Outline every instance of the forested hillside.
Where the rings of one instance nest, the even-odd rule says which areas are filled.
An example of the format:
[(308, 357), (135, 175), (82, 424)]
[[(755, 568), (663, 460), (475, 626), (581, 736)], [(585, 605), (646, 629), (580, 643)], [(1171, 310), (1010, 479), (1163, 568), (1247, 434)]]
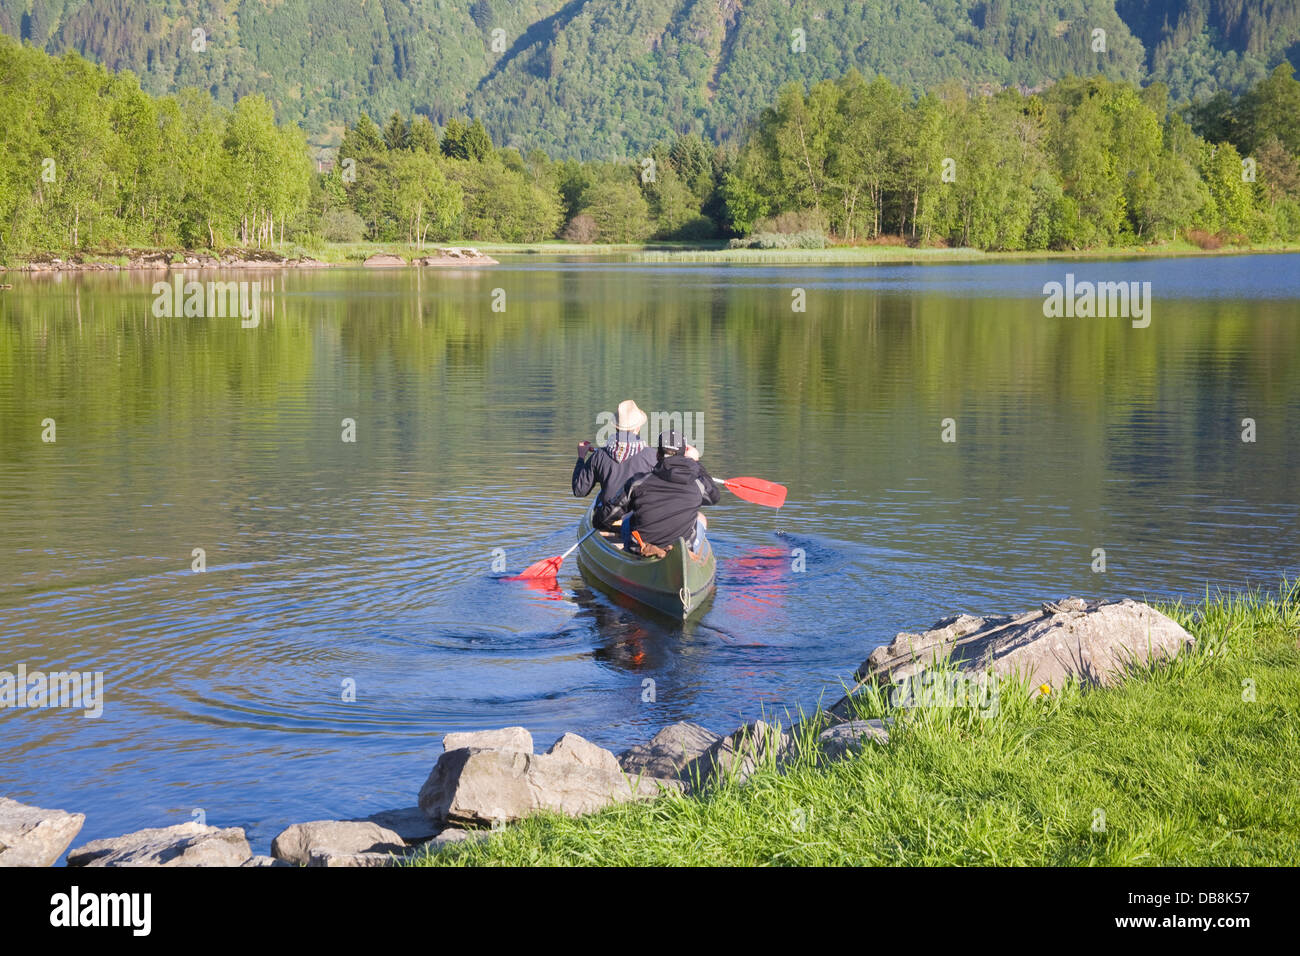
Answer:
[(459, 240), (533, 242), (558, 236), (583, 243), (736, 237), (744, 244), (822, 246), (829, 242), (967, 246), (990, 250), (1077, 249), (1170, 241), (1180, 235), (1203, 244), (1293, 241), (1300, 237), (1300, 86), (1287, 62), (1238, 98), (1224, 93), (1192, 108), (1171, 111), (1162, 85), (1143, 87), (1098, 76), (1066, 79), (1039, 93), (971, 94), (950, 82), (922, 95), (855, 71), (810, 86), (788, 82), (730, 147), (714, 146), (692, 132), (665, 137), (636, 162), (560, 159), (495, 144), (481, 121), (450, 118), (440, 132), (426, 116), (393, 113), (380, 125), (364, 113), (348, 128), (331, 169), (313, 170), (301, 127), (277, 122), (266, 98), (250, 94), (228, 109), (193, 87), (167, 97), (149, 97), (130, 73), (113, 74), (73, 53), (56, 58), (0, 35), (0, 39), (0, 262), (43, 255), (116, 255), (125, 247), (263, 246), (317, 253), (328, 242), (380, 241), (422, 248), (426, 243)]
[(1166, 82), (1174, 102), (1243, 91), (1300, 45), (1300, 5), (1270, 0), (678, 0), (197, 0), (0, 0), (0, 30), (55, 54), (72, 49), (114, 70), (131, 69), (150, 94), (163, 95), (192, 84), (228, 107), (247, 94), (262, 93), (274, 106), (280, 121), (301, 122), (314, 142), (334, 144), (362, 112), (385, 117), (395, 110), (426, 115), (438, 126), (454, 114), (480, 117), (496, 142), (580, 159), (631, 156), (676, 133), (694, 132), (714, 141), (733, 140), (785, 82), (808, 85), (855, 69), (867, 76), (881, 74), (913, 94), (953, 80), (970, 91), (1011, 86), (1041, 88), (1069, 75), (1102, 74), (1113, 80)]

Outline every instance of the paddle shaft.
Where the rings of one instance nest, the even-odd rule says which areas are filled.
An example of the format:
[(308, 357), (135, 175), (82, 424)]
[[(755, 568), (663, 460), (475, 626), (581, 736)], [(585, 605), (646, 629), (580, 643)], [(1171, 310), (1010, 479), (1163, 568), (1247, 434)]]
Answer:
[(561, 562), (576, 550), (580, 544), (588, 538), (597, 533), (599, 529), (594, 528), (583, 536), (561, 556)]

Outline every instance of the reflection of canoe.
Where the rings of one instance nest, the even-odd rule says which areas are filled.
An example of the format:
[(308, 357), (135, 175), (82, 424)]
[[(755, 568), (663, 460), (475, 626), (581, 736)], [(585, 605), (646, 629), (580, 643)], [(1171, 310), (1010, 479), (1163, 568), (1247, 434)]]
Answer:
[[(715, 586), (716, 560), (706, 536), (698, 554), (692, 553), (683, 539), (679, 539), (665, 557), (654, 559), (625, 554), (617, 535), (599, 531), (580, 543), (577, 556), (578, 566), (588, 581), (622, 593), (651, 608), (679, 619), (686, 619), (703, 605)], [(578, 525), (579, 539), (592, 530), (591, 515), (589, 511)]]

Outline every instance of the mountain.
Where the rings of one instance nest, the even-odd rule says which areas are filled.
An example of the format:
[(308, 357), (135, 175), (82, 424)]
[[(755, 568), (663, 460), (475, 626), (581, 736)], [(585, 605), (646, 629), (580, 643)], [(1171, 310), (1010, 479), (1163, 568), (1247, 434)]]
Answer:
[(786, 82), (811, 83), (856, 69), (869, 76), (879, 73), (912, 92), (955, 80), (967, 88), (1042, 87), (1070, 74), (1102, 73), (1113, 79), (1166, 82), (1174, 100), (1244, 90), (1284, 57), (1300, 53), (1299, 5), (1268, 0), (654, 0), (158, 0), (0, 0), (0, 30), (53, 53), (73, 50), (114, 70), (131, 69), (153, 95), (197, 85), (228, 106), (247, 93), (262, 92), (275, 104), (280, 119), (302, 123), (319, 145), (337, 144), (343, 125), (364, 111), (381, 120), (394, 110), (425, 113), (438, 123), (465, 112), (482, 118), (496, 142), (578, 158), (631, 156), (675, 132), (694, 132), (718, 140), (733, 139)]

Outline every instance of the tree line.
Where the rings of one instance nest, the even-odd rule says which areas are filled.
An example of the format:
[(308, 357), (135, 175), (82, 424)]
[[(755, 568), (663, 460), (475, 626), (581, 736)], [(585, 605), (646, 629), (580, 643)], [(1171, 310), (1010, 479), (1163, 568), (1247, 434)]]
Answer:
[(293, 220), (306, 206), (312, 183), (312, 169), (304, 133), (295, 125), (277, 125), (270, 103), (260, 96), (245, 97), (232, 110), (217, 106), (209, 95), (191, 88), (161, 99), (144, 94), (131, 72), (114, 74), (71, 53), (55, 59), (0, 35), (0, 163), (0, 255), (171, 246), (268, 245), (292, 235)]
[(559, 238), (580, 242), (720, 239), (745, 235), (804, 233), (848, 243), (885, 241), (998, 249), (1068, 249), (1164, 240), (1192, 233), (1234, 242), (1300, 239), (1300, 86), (1286, 62), (1240, 98), (1222, 95), (1183, 109), (1171, 109), (1159, 83), (1143, 88), (1102, 78), (1067, 79), (1040, 93), (969, 94), (952, 83), (915, 97), (881, 77), (869, 81), (856, 72), (806, 88), (792, 83), (742, 131), (738, 145), (721, 147), (685, 132), (623, 162), (554, 160), (542, 152), (497, 147), (481, 122), (450, 118), (440, 130), (426, 116), (392, 113), (382, 126), (363, 113), (347, 130), (333, 160), (316, 167), (299, 126), (277, 123), (267, 100), (250, 94), (228, 109), (193, 88), (168, 97), (149, 97), (130, 73), (113, 74), (70, 53), (56, 59), (0, 36), (0, 116), (0, 256), (104, 251), (133, 247), (300, 246), (310, 251), (327, 241), (404, 243), (417, 250), (435, 241), (530, 242)]
[(1239, 100), (1224, 95), (1184, 111), (1170, 111), (1164, 86), (1138, 87), (1101, 78), (1068, 78), (1035, 95), (1008, 90), (989, 96), (971, 96), (953, 84), (912, 99), (882, 77), (869, 82), (856, 73), (803, 90), (789, 85), (763, 113), (724, 177), (723, 191), (732, 229), (743, 234), (773, 216), (800, 214), (848, 242), (891, 235), (912, 241), (1004, 250), (1082, 248), (1164, 240), (1195, 230), (1238, 242), (1300, 239), (1300, 85), (1285, 62)]

